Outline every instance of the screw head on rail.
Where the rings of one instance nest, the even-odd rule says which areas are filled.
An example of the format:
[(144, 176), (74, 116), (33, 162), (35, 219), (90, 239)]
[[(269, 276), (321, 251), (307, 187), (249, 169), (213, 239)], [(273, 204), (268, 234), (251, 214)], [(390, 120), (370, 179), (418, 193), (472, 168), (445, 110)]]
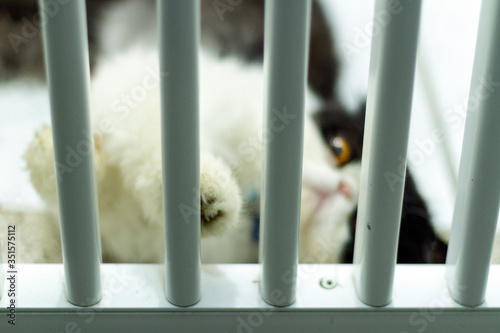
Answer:
[(328, 277), (324, 278), (321, 278), (320, 281), (320, 286), (325, 289), (332, 289), (336, 287), (337, 285), (337, 281), (336, 283), (335, 279)]

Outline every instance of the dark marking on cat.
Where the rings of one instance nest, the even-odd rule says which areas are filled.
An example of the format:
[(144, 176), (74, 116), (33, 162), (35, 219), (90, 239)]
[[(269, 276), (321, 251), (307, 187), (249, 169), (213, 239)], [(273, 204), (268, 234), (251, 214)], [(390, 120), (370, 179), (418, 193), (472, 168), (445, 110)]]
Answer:
[[(231, 8), (232, 10), (225, 13), (223, 21), (215, 8), (213, 0), (201, 0), (201, 41), (206, 46), (213, 46), (221, 56), (230, 55), (236, 55), (249, 62), (261, 62), (263, 58), (264, 40), (264, 0), (246, 0)], [(326, 100), (334, 97), (333, 87), (339, 71), (339, 64), (333, 49), (334, 42), (325, 17), (318, 2), (313, 0), (312, 11), (308, 71), (308, 82), (312, 89), (320, 96)], [(27, 75), (44, 79), (45, 76), (41, 35), (41, 30), (25, 44), (20, 44), (20, 52), (15, 52), (7, 38), (0, 42), (0, 63), (4, 63), (5, 71), (0, 72), (0, 79), (9, 79), (21, 75)], [(33, 19), (39, 10), (37, 0), (1, 0), (0, 5), (0, 35), (6, 36), (13, 32), (19, 34), (22, 38), (22, 29), (27, 19), (33, 25)], [(124, 2), (122, 0), (86, 0), (90, 64), (91, 70), (96, 66), (101, 47), (99, 37), (100, 24), (107, 6), (112, 3)], [(156, 10), (156, 1), (148, 0), (143, 2), (145, 6), (150, 6), (152, 15)]]
[[(219, 13), (213, 8), (213, 0), (201, 0), (202, 42), (209, 46), (215, 46), (216, 50), (221, 56), (236, 55), (250, 62), (262, 62), (264, 51), (264, 0), (247, 0), (243, 1), (224, 14), (224, 20), (221, 20)], [(326, 100), (334, 97), (333, 87), (339, 71), (339, 63), (333, 49), (334, 41), (321, 7), (317, 1), (313, 1), (312, 9), (308, 73), (308, 82), (312, 89), (320, 96)]]

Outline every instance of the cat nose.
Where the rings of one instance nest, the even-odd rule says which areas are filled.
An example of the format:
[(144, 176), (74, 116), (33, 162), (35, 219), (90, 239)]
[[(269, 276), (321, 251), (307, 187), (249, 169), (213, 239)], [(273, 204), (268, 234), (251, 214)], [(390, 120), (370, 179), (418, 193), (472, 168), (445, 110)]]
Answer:
[(337, 192), (341, 194), (350, 199), (352, 199), (353, 193), (353, 191), (350, 185), (346, 182), (341, 182), (338, 187), (337, 190)]

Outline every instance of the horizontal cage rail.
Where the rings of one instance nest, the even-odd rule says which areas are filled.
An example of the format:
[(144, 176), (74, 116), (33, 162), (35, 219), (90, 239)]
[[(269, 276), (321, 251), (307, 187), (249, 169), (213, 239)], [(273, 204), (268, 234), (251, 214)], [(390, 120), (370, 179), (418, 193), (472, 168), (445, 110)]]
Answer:
[[(395, 272), (394, 295), (392, 302), (386, 307), (373, 307), (363, 304), (356, 296), (352, 279), (353, 265), (298, 265), (297, 301), (289, 307), (273, 307), (264, 302), (260, 296), (259, 264), (221, 265), (203, 265), (201, 273), (204, 295), (198, 304), (188, 308), (173, 306), (164, 296), (163, 266), (152, 264), (102, 264), (103, 300), (96, 305), (84, 308), (73, 305), (65, 299), (63, 266), (58, 264), (19, 264), (18, 269), (16, 316), (16, 328), (23, 331), (54, 332), (107, 332), (111, 329), (123, 332), (152, 332), (162, 328), (172, 332), (185, 332), (199, 330), (206, 332), (274, 332), (278, 331), (298, 332), (337, 329), (344, 332), (363, 332), (370, 326), (372, 332), (469, 332), (473, 329), (485, 332), (497, 332), (500, 324), (500, 265), (492, 265), (490, 272), (490, 278), (485, 303), (475, 308), (462, 306), (452, 300), (445, 286), (445, 265), (397, 265)], [(2, 318), (0, 329), (13, 328), (7, 321), (9, 312), (8, 284), (6, 284), (3, 297), (0, 303)]]

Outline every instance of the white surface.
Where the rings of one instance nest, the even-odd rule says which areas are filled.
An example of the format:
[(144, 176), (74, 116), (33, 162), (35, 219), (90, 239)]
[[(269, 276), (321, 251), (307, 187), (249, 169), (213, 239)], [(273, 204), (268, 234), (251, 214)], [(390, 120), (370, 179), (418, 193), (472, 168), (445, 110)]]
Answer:
[(19, 80), (14, 82), (0, 84), (0, 209), (43, 209), (43, 203), (31, 185), (28, 174), (25, 170), (25, 163), (22, 156), (29, 143), (33, 138), (35, 131), (45, 124), (50, 124), (50, 111), (48, 93), (45, 86), (36, 82)]
[[(164, 270), (162, 265), (150, 264), (103, 264), (102, 269), (103, 298), (100, 303), (87, 309), (115, 310), (120, 309), (138, 310), (155, 309), (176, 310), (183, 309), (170, 304), (166, 299), (164, 293)], [(202, 297), (199, 303), (188, 308), (192, 311), (201, 311), (223, 309), (274, 309), (260, 297), (259, 284), (260, 264), (233, 264), (231, 265), (202, 265)], [(278, 308), (282, 311), (333, 309), (346, 309), (369, 310), (374, 308), (364, 304), (357, 298), (352, 279), (352, 265), (306, 265), (300, 264), (298, 268), (297, 298), (295, 303), (288, 307)], [(466, 310), (470, 309), (454, 302), (448, 294), (444, 277), (445, 265), (396, 265), (393, 299), (388, 306), (376, 308), (382, 311), (413, 309)], [(80, 308), (66, 301), (64, 289), (64, 270), (61, 264), (20, 264), (16, 266), (17, 289), (16, 302), (18, 309), (60, 310), (65, 309), (70, 311)], [(475, 308), (476, 311), (494, 310), (500, 312), (500, 265), (492, 265), (485, 303)], [(10, 298), (6, 295), (6, 287), (0, 302), (0, 314), (4, 313)], [(326, 289), (320, 286), (320, 279), (330, 279), (337, 285), (331, 289)]]
[[(467, 100), (478, 21), (480, 2), (463, 0), (440, 0), (436, 1), (424, 1), (420, 41), (421, 49), (416, 81), (409, 152), (414, 154), (410, 159), (410, 167), (414, 174), (420, 189), (429, 205), (436, 224), (440, 229), (449, 229), (454, 199), (454, 189), (448, 168), (443, 159), (443, 150), (448, 144), (451, 148), (451, 155), (457, 169), (465, 117), (460, 116)], [(44, 86), (27, 84), (20, 81), (0, 85), (0, 207), (8, 209), (41, 209), (42, 203), (30, 185), (21, 157), (36, 128), (50, 121), (48, 99)], [(344, 1), (340, 0), (320, 0), (335, 30), (337, 52), (342, 62), (339, 90), (341, 98), (347, 106), (354, 107), (365, 98), (368, 77), (369, 43), (361, 35), (369, 36), (373, 13), (373, 0)], [(444, 129), (449, 135), (444, 144), (436, 144), (435, 149), (425, 154), (418, 144), (432, 138), (432, 133), (440, 127), (432, 120), (431, 107), (435, 107), (448, 127)], [(435, 92), (436, 100), (430, 103), (425, 87)], [(428, 73), (430, 77), (423, 84), (422, 73)], [(357, 49), (355, 53), (347, 52), (348, 47)]]

